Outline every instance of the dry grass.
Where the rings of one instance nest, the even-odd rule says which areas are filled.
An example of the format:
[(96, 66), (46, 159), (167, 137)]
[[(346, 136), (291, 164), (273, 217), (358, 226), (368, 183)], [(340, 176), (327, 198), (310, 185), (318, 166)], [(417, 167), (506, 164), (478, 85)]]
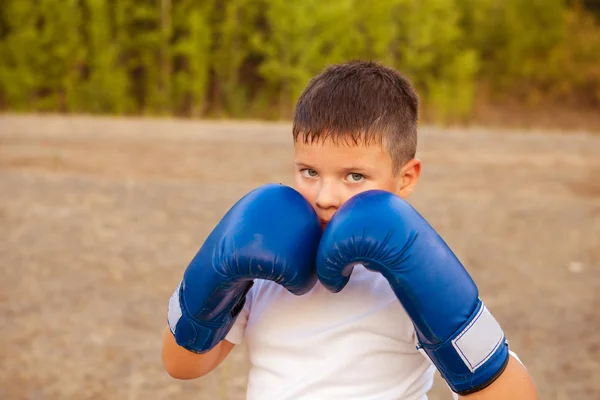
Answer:
[[(2, 275), (0, 282), (0, 399), (165, 399), (170, 398), (243, 399), (247, 363), (240, 348), (215, 372), (206, 378), (188, 382), (171, 380), (160, 366), (160, 348), (168, 298), (187, 264), (208, 232), (232, 203), (253, 187), (271, 180), (290, 184), (290, 127), (286, 124), (192, 122), (78, 117), (0, 115), (0, 247)], [(543, 135), (512, 132), (457, 131), (423, 128), (420, 157), (424, 160), (424, 175), (411, 202), (429, 219), (461, 257), (480, 286), (481, 296), (504, 326), (513, 347), (531, 370), (544, 400), (600, 398), (600, 335), (600, 296), (600, 137), (577, 135)], [(438, 381), (430, 399), (449, 399), (447, 391)]]

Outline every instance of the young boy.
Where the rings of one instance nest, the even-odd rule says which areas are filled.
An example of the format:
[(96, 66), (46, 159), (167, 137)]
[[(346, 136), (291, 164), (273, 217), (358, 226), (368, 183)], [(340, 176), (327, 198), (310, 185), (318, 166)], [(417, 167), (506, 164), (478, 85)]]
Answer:
[[(417, 237), (403, 242), (389, 244), (398, 238), (392, 231), (405, 223), (422, 238), (433, 238), (430, 228), (397, 199), (406, 199), (413, 191), (421, 173), (421, 162), (415, 158), (417, 142), (418, 99), (409, 81), (394, 70), (376, 63), (356, 61), (332, 66), (311, 80), (299, 99), (294, 116), (293, 135), (295, 150), (295, 188), (302, 201), (280, 188), (268, 187), (252, 192), (232, 208), (191, 263), (182, 282), (169, 303), (169, 326), (164, 337), (163, 362), (171, 377), (189, 380), (209, 373), (223, 361), (235, 345), (246, 341), (251, 366), (247, 392), (247, 399), (362, 399), (426, 399), (437, 367), (455, 393), (453, 398), (484, 399), (537, 399), (531, 376), (512, 352), (509, 356), (500, 328), (489, 314), (485, 323), (453, 314), (446, 304), (464, 308), (463, 296), (484, 311), (473, 283), (445, 248), (444, 262), (433, 261), (430, 252), (413, 251), (414, 268), (367, 268), (358, 263), (349, 271), (343, 251), (369, 251), (374, 241), (391, 249), (429, 245)], [(491, 349), (485, 360), (496, 357), (497, 364), (486, 361), (458, 380), (454, 362), (427, 347), (442, 325), (453, 332), (453, 341), (467, 337), (470, 342), (463, 349), (458, 341), (450, 357), (460, 352), (468, 365), (471, 350)], [(394, 195), (381, 202), (362, 196), (376, 191)], [(387, 265), (412, 262), (398, 258), (374, 264)], [(381, 235), (363, 236), (381, 228)], [(343, 248), (349, 238), (359, 241)], [(436, 307), (443, 312), (431, 316)], [(394, 228), (384, 231), (387, 222)], [(443, 248), (439, 240), (434, 250)], [(308, 211), (301, 202), (312, 205)], [(458, 326), (448, 328), (457, 319)]]

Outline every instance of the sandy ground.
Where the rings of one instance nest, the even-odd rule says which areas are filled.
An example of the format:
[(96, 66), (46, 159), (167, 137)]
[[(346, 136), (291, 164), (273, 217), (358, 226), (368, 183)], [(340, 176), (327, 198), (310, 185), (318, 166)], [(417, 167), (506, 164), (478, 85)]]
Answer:
[[(168, 299), (189, 260), (224, 212), (241, 196), (259, 184), (276, 181), (291, 184), (291, 144), (289, 124), (205, 122), (77, 117), (0, 115), (0, 399), (243, 399), (247, 366), (243, 349), (239, 347), (221, 367), (205, 378), (184, 382), (171, 379), (161, 367), (160, 352)], [(466, 130), (445, 130), (423, 127), (419, 156), (424, 162), (423, 176), (412, 201), (463, 260), (480, 288), (482, 298), (503, 325), (512, 346), (532, 372), (543, 399), (600, 399), (600, 136)], [(438, 381), (429, 399), (449, 399), (448, 391)]]

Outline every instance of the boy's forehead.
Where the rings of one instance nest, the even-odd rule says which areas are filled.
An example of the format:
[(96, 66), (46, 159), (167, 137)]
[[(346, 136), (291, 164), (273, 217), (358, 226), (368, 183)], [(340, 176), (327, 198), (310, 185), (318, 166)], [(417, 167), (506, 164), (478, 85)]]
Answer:
[(349, 165), (354, 166), (363, 165), (367, 168), (375, 163), (378, 164), (389, 159), (389, 156), (381, 144), (360, 142), (356, 143), (350, 142), (340, 142), (329, 139), (309, 142), (301, 140), (294, 141), (295, 159), (296, 163), (313, 165), (318, 164), (323, 165), (344, 167)]

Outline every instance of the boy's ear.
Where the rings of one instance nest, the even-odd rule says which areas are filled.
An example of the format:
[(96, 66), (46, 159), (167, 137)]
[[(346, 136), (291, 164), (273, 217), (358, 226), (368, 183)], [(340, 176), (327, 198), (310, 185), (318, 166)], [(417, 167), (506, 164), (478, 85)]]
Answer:
[(398, 195), (402, 198), (407, 198), (413, 191), (416, 185), (421, 173), (422, 164), (420, 160), (416, 158), (414, 158), (404, 165), (399, 174), (399, 186)]

